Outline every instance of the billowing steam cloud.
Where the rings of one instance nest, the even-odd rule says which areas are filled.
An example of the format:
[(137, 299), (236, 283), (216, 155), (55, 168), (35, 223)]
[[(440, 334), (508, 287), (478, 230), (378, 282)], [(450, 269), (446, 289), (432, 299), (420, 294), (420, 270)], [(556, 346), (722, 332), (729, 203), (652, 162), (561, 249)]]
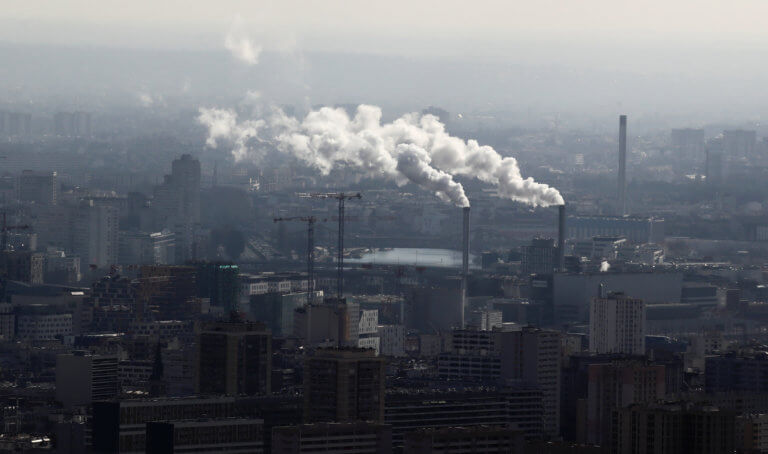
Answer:
[[(292, 154), (325, 174), (342, 163), (372, 177), (384, 177), (402, 184), (410, 181), (434, 193), (442, 199), (463, 207), (470, 205), (461, 184), (454, 180), (454, 176), (459, 175), (474, 177), (496, 186), (500, 196), (538, 206), (563, 204), (563, 199), (557, 190), (530, 178), (523, 179), (516, 160), (510, 157), (501, 157), (493, 148), (450, 136), (436, 117), (431, 115), (407, 114), (390, 123), (381, 124), (381, 108), (361, 104), (351, 119), (343, 109), (326, 107), (311, 112), (302, 120), (287, 116), (279, 110), (269, 119), (269, 125), (239, 124), (233, 111), (220, 111), (217, 122), (210, 114), (214, 109), (202, 109), (198, 120), (209, 127), (209, 144), (225, 138), (235, 144), (235, 158), (247, 151), (247, 142), (263, 125), (278, 149)], [(253, 134), (242, 134), (254, 128)]]
[(236, 112), (228, 109), (204, 108), (200, 108), (199, 111), (198, 121), (208, 127), (208, 137), (206, 141), (206, 145), (212, 148), (217, 148), (219, 140), (229, 141), (233, 146), (232, 153), (235, 159), (239, 161), (245, 158), (251, 153), (248, 144), (249, 140), (256, 138), (258, 132), (266, 123), (262, 120), (245, 120), (238, 123), (238, 117)]
[(236, 58), (249, 65), (257, 65), (262, 49), (261, 46), (256, 45), (246, 31), (242, 20), (238, 14), (234, 19), (225, 37), (224, 44), (227, 50)]
[(451, 175), (434, 168), (430, 164), (431, 159), (427, 151), (415, 144), (396, 140), (385, 129), (387, 125), (381, 126), (381, 109), (370, 106), (359, 106), (355, 116), (351, 119), (343, 109), (323, 108), (309, 113), (302, 122), (279, 111), (275, 113), (270, 122), (271, 130), (278, 148), (293, 155), (327, 175), (336, 166), (341, 163), (354, 168), (366, 176), (387, 178), (401, 184), (412, 182), (435, 193), (440, 198), (462, 207), (470, 205), (461, 185), (455, 181)]
[(444, 172), (434, 168), (429, 165), (429, 158), (426, 154), (425, 150), (413, 144), (400, 144), (397, 148), (398, 155), (397, 170), (411, 181), (417, 183), (422, 187), (435, 193), (438, 197), (444, 201), (453, 203), (458, 206), (463, 207), (469, 206), (469, 202), (460, 183), (455, 182), (450, 174)]

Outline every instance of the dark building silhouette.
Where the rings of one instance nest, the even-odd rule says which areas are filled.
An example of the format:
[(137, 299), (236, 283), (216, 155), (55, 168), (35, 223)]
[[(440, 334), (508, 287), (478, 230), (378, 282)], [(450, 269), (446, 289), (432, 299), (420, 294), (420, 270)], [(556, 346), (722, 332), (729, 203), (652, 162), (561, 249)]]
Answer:
[(354, 348), (343, 349), (319, 349), (306, 358), (304, 374), (304, 419), (306, 423), (321, 422), (347, 422), (361, 420), (365, 421), (384, 422), (385, 358), (376, 357), (374, 351)]
[(266, 395), (271, 392), (272, 336), (263, 324), (244, 322), (211, 322), (202, 324), (197, 337), (198, 347), (198, 361), (196, 391), (201, 394), (216, 395)]

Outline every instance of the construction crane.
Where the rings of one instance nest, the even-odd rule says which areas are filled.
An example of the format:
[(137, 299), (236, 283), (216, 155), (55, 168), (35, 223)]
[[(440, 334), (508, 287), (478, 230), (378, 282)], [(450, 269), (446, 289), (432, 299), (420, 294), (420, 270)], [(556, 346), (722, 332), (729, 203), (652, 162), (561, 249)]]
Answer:
[(314, 279), (314, 226), (318, 219), (314, 216), (296, 216), (294, 217), (282, 217), (274, 218), (274, 222), (294, 221), (307, 223), (307, 270), (308, 278), (307, 299), (307, 303), (311, 305), (313, 297), (315, 280)]
[(25, 230), (31, 227), (28, 225), (7, 225), (7, 215), (6, 211), (2, 211), (2, 227), (1, 232), (2, 234), (0, 242), (0, 251), (5, 252), (8, 248), (8, 235), (9, 231), (14, 230)]
[(332, 192), (327, 193), (300, 193), (299, 197), (307, 198), (330, 199), (334, 199), (338, 200), (338, 229), (337, 264), (337, 297), (340, 301), (343, 296), (343, 269), (344, 233), (344, 219), (345, 201), (353, 199), (361, 199), (362, 195), (358, 192), (354, 193)]

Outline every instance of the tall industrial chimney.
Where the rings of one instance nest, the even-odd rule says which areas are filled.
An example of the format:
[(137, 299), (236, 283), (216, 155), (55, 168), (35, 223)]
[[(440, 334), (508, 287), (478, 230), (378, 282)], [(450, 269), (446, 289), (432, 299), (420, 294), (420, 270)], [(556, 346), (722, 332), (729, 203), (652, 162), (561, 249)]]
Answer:
[(557, 245), (558, 249), (557, 254), (557, 269), (560, 273), (565, 271), (565, 264), (564, 253), (566, 230), (566, 218), (565, 205), (558, 205), (558, 241)]
[(619, 144), (619, 157), (618, 180), (618, 188), (617, 201), (618, 205), (617, 209), (619, 215), (626, 215), (626, 149), (627, 145), (626, 141), (627, 125), (627, 115), (620, 115)]
[(461, 327), (464, 328), (465, 324), (466, 297), (467, 293), (467, 283), (469, 271), (469, 264), (470, 220), (470, 207), (463, 207), (463, 227), (462, 250), (462, 290)]
[(462, 255), (462, 273), (464, 276), (468, 275), (469, 269), (469, 250), (470, 218), (470, 207), (463, 207), (463, 232)]

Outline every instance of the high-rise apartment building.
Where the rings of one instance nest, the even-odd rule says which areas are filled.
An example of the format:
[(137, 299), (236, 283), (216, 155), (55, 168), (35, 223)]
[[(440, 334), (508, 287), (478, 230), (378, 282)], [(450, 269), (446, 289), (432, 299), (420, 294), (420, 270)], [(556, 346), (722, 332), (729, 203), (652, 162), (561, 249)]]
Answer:
[(342, 349), (319, 349), (306, 358), (304, 373), (304, 422), (348, 422), (361, 420), (366, 421), (383, 422), (384, 417), (385, 359), (376, 356), (374, 351), (366, 349), (346, 348)]
[(196, 282), (199, 296), (205, 298), (209, 298), (212, 306), (222, 307), (227, 311), (238, 311), (239, 295), (240, 289), (238, 275), (239, 277), (239, 267), (232, 263), (221, 263), (199, 262), (194, 264), (197, 271)]
[(80, 256), (82, 264), (90, 266), (107, 267), (118, 263), (119, 239), (118, 240), (119, 225), (118, 212), (114, 207), (94, 204), (92, 200), (82, 202), (77, 209), (72, 228), (72, 248), (75, 254)]
[(114, 399), (118, 394), (118, 382), (117, 378), (118, 360), (116, 356), (99, 355), (89, 354), (81, 351), (77, 351), (71, 354), (61, 354), (57, 356), (56, 365), (56, 399), (66, 407), (81, 406), (88, 405), (96, 401)]
[(17, 186), (18, 200), (25, 202), (32, 202), (42, 205), (57, 205), (59, 186), (56, 172), (41, 172), (29, 170), (24, 170), (18, 178)]
[(167, 229), (163, 231), (150, 233), (131, 231), (119, 231), (119, 251), (118, 256), (120, 264), (127, 265), (142, 265), (146, 264), (163, 265), (168, 265), (176, 263), (175, 248), (175, 234)]
[(593, 298), (590, 309), (590, 322), (589, 345), (590, 351), (597, 353), (623, 353), (635, 355), (641, 355), (645, 353), (645, 307), (642, 300), (628, 297), (622, 293), (612, 293), (603, 298)]
[(359, 305), (344, 298), (340, 300), (336, 298), (326, 298), (322, 304), (310, 304), (295, 310), (293, 317), (294, 325), (293, 334), (305, 341), (307, 345), (313, 345), (347, 347), (357, 347), (359, 338), (359, 328), (360, 314)]
[(717, 188), (722, 184), (725, 177), (723, 152), (718, 150), (706, 150), (705, 172), (706, 182), (709, 187), (713, 188)]
[(189, 154), (185, 154), (172, 162), (172, 178), (174, 186), (178, 192), (180, 205), (179, 208), (181, 215), (193, 223), (199, 223), (200, 219), (200, 193), (201, 171), (200, 162)]
[(610, 452), (619, 454), (648, 453), (670, 454), (675, 453), (717, 453), (736, 452), (736, 416), (734, 412), (726, 411), (713, 407), (699, 407), (683, 404), (647, 405), (637, 405), (627, 408), (614, 410), (611, 432)]
[(57, 112), (54, 116), (54, 131), (56, 135), (63, 137), (89, 137), (91, 134), (91, 114), (87, 112), (75, 111), (77, 112)]
[(763, 352), (758, 352), (752, 355), (742, 355), (735, 353), (707, 356), (705, 360), (705, 388), (708, 393), (721, 392), (731, 392), (736, 391), (756, 393), (768, 393), (768, 355)]
[(588, 366), (588, 386), (586, 406), (586, 434), (579, 434), (579, 440), (594, 444), (604, 444), (609, 443), (613, 410), (622, 409), (634, 404), (654, 403), (666, 395), (666, 376), (665, 365), (651, 365), (635, 360), (617, 361), (604, 364), (592, 364)]
[(517, 331), (504, 331), (496, 332), (494, 347), (502, 355), (501, 374), (503, 378), (519, 380), (527, 385), (538, 387), (542, 393), (543, 419), (543, 433), (545, 437), (555, 437), (559, 435), (560, 419), (561, 353), (561, 333), (557, 331), (540, 329), (532, 327), (525, 327)]
[(384, 356), (391, 356), (398, 357), (405, 356), (405, 345), (406, 331), (404, 325), (379, 325), (377, 329), (378, 336), (380, 340), (380, 354)]
[(559, 432), (560, 416), (561, 356), (561, 333), (557, 331), (544, 330), (532, 327), (525, 327), (521, 329), (504, 329), (492, 331), (468, 330), (454, 330), (452, 340), (452, 352), (440, 354), (438, 360), (438, 375), (444, 379), (477, 382), (492, 384), (501, 379), (518, 383), (539, 389), (542, 394), (543, 422), (542, 432), (545, 437), (556, 437)]
[(177, 263), (183, 263), (187, 260), (195, 258), (195, 246), (194, 242), (196, 227), (200, 221), (200, 191), (201, 173), (200, 162), (189, 154), (185, 154), (173, 161), (171, 174), (165, 176), (164, 182), (155, 188), (153, 206), (155, 213), (155, 226), (157, 230), (169, 229), (175, 233), (176, 259)]
[(196, 268), (189, 266), (151, 266), (147, 265), (140, 268), (139, 276), (134, 283), (137, 297), (135, 301), (135, 311), (137, 318), (153, 318), (159, 320), (186, 320), (194, 318), (195, 312), (200, 313), (200, 299), (196, 297)]
[(0, 270), (7, 279), (33, 284), (42, 284), (44, 272), (44, 257), (42, 253), (36, 253), (29, 251), (0, 251)]
[(701, 159), (701, 155), (703, 154), (705, 141), (703, 129), (682, 128), (684, 129), (672, 129), (671, 134), (671, 145), (674, 150), (683, 156), (695, 159)]
[(723, 149), (727, 156), (732, 157), (749, 157), (754, 154), (756, 146), (756, 131), (752, 130), (725, 130), (723, 133)]
[(535, 387), (523, 386), (512, 386), (499, 388), (486, 386), (480, 386), (472, 388), (439, 388), (422, 390), (405, 388), (388, 391), (386, 399), (385, 422), (392, 426), (392, 438), (395, 449), (401, 449), (404, 443), (405, 434), (421, 429), (454, 427), (495, 426), (513, 424), (525, 432), (525, 436), (532, 439), (541, 439), (543, 417), (541, 390)]
[(272, 359), (271, 334), (262, 324), (241, 322), (213, 322), (202, 325), (198, 334), (198, 359), (196, 391), (201, 394), (234, 395), (264, 395), (271, 393), (271, 363)]

